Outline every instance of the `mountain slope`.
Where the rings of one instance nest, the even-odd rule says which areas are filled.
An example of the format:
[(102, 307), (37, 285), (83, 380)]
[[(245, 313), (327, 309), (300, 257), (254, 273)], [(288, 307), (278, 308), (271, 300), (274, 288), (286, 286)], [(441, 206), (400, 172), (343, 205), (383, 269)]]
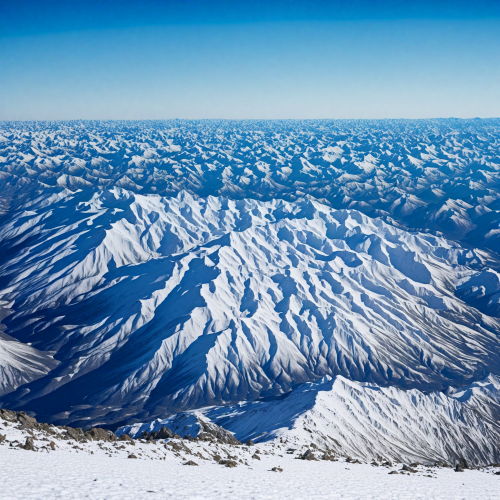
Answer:
[(198, 433), (199, 422), (215, 423), (234, 433), (235, 437), (244, 442), (251, 439), (257, 442), (264, 442), (276, 439), (293, 447), (313, 443), (317, 446), (363, 460), (386, 459), (402, 462), (422, 461), (428, 463), (442, 461), (453, 464), (464, 457), (472, 463), (484, 465), (500, 461), (500, 428), (488, 419), (482, 418), (466, 404), (437, 392), (426, 395), (415, 389), (406, 391), (393, 387), (381, 388), (375, 384), (357, 383), (339, 376), (314, 384), (309, 383), (274, 401), (248, 402), (229, 407), (208, 408), (201, 411), (196, 410), (167, 419), (158, 420), (149, 424), (137, 424), (120, 428), (118, 434), (126, 433), (132, 436), (140, 436), (143, 431), (159, 430), (163, 425), (183, 435), (191, 434), (194, 438)]
[(0, 396), (13, 391), (21, 386), (44, 376), (56, 367), (60, 363), (52, 358), (51, 353), (40, 351), (26, 344), (19, 342), (0, 331)]
[(499, 320), (482, 313), (455, 296), (456, 287), (481, 272), (489, 258), (483, 251), (466, 249), (435, 236), (406, 232), (353, 210), (335, 210), (312, 200), (263, 202), (210, 197), (200, 198), (182, 192), (176, 197), (144, 196), (119, 188), (93, 192), (68, 190), (27, 203), (0, 229), (0, 299), (9, 302), (14, 312), (4, 320), (8, 334), (43, 351), (52, 350), (60, 364), (46, 376), (2, 398), (2, 405), (30, 410), (47, 420), (85, 425), (147, 419), (173, 411), (285, 393), (299, 384), (329, 375), (376, 383), (433, 390), (480, 380), (490, 373), (500, 373)]

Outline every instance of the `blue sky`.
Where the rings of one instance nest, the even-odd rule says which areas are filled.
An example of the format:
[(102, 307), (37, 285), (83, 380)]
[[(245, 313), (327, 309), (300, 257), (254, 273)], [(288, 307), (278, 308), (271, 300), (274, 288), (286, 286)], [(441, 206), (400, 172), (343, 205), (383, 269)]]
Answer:
[(0, 3), (0, 120), (68, 119), (255, 118), (366, 118), (483, 117), (500, 116), (500, 2), (477, 2), (362, 0), (259, 1), (191, 0), (141, 2), (94, 0), (65, 2), (21, 0)]

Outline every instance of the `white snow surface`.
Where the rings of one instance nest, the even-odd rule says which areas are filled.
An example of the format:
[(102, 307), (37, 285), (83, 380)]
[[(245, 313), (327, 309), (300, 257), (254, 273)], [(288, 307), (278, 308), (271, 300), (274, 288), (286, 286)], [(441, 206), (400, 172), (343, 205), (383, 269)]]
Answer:
[(472, 383), (470, 386), (456, 389), (450, 387), (446, 392), (451, 396), (473, 408), (477, 412), (496, 422), (500, 422), (500, 377), (491, 374), (483, 380)]
[[(250, 439), (256, 442), (285, 440), (295, 446), (304, 445), (312, 441), (337, 453), (367, 460), (389, 459), (404, 462), (422, 461), (428, 463), (439, 461), (454, 463), (463, 456), (472, 463), (487, 464), (500, 461), (500, 430), (493, 419), (481, 418), (472, 407), (458, 400), (438, 392), (426, 395), (415, 389), (406, 391), (393, 387), (381, 388), (373, 384), (357, 383), (339, 376), (321, 383), (308, 383), (277, 400), (248, 402), (229, 407), (218, 407), (182, 413), (168, 419), (159, 419), (148, 424), (136, 424), (119, 428), (117, 435), (141, 436), (143, 431), (159, 430), (163, 425), (182, 436), (198, 436), (200, 420), (212, 422), (232, 432), (242, 443)], [(498, 400), (500, 393), (498, 386), (491, 392)]]
[(69, 191), (36, 200), (0, 228), (0, 239), (8, 250), (1, 262), (0, 270), (6, 284), (0, 291), (0, 299), (8, 303), (14, 312), (4, 319), (8, 334), (43, 351), (55, 351), (60, 364), (44, 377), (3, 398), (8, 407), (24, 407), (52, 421), (88, 424), (119, 422), (135, 415), (143, 421), (174, 411), (286, 393), (297, 385), (329, 375), (375, 383), (434, 390), (480, 378), (500, 370), (500, 322), (458, 299), (454, 289), (467, 278), (479, 274), (485, 254), (428, 234), (406, 232), (354, 210), (336, 210), (312, 200), (263, 202), (210, 197), (200, 198), (184, 192), (173, 198), (137, 194), (117, 187), (93, 193)]
[[(305, 498), (355, 500), (498, 500), (500, 477), (494, 473), (500, 471), (498, 467), (479, 468), (457, 473), (451, 468), (412, 466), (416, 472), (404, 473), (399, 462), (388, 465), (347, 462), (343, 456), (330, 461), (304, 461), (296, 458), (309, 449), (320, 458), (323, 452), (311, 446), (293, 449), (287, 442), (263, 443), (247, 447), (175, 440), (158, 441), (154, 444), (136, 440), (134, 444), (124, 441), (113, 443), (93, 441), (82, 443), (45, 435), (37, 430), (29, 431), (21, 430), (10, 424), (4, 424), (1, 431), (7, 438), (0, 443), (0, 499), (5, 500), (53, 500), (57, 499), (134, 500), (158, 498), (175, 500), (184, 499), (216, 500), (223, 499), (301, 499)], [(17, 447), (32, 435), (36, 451), (28, 451)], [(235, 461), (238, 466), (228, 469), (214, 460), (217, 454), (219, 458)], [(49, 446), (51, 439), (56, 444), (53, 451)], [(192, 460), (197, 466), (183, 465)], [(138, 459), (128, 459), (129, 454), (134, 454)], [(271, 470), (278, 466), (282, 472)], [(56, 434), (64, 432), (55, 429)]]
[(13, 391), (18, 387), (44, 376), (58, 365), (58, 361), (54, 360), (51, 354), (36, 349), (26, 344), (9, 337), (0, 331), (0, 396)]

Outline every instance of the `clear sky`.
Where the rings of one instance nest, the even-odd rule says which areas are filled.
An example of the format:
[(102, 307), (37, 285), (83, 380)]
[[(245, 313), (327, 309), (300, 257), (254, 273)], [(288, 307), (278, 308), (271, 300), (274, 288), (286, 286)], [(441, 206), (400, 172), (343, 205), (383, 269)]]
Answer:
[(246, 118), (373, 118), (500, 117), (500, 0), (409, 1), (399, 0), (239, 0), (184, 0), (131, 2), (127, 0), (0, 1), (0, 120), (77, 119)]

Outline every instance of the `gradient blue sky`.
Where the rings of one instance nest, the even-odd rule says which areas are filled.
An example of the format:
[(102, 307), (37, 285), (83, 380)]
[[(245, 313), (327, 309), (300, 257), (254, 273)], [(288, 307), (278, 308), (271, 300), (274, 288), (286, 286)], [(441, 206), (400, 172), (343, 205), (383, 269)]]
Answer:
[(400, 118), (500, 116), (500, 1), (456, 1), (336, 0), (256, 0), (233, 2), (225, 0), (182, 0), (162, 1), (93, 0), (53, 1), (15, 0), (0, 2), (0, 120), (79, 119), (244, 118)]

